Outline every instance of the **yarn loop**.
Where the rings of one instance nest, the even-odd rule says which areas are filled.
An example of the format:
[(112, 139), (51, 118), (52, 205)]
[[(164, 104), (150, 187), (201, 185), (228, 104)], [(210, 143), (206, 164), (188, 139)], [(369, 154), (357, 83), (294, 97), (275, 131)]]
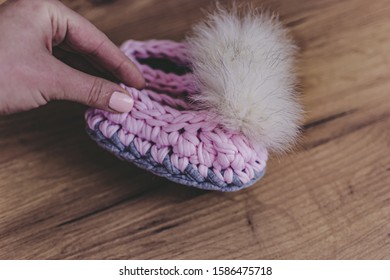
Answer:
[(171, 61), (180, 67), (187, 68), (191, 66), (185, 44), (164, 40), (153, 40), (142, 42), (130, 40), (124, 43), (120, 49), (136, 64), (143, 74), (148, 86), (142, 91), (121, 84), (134, 97), (134, 105), (131, 113), (117, 114), (91, 108), (86, 112), (87, 130), (90, 135), (99, 145), (113, 153), (121, 159), (132, 162), (140, 167), (179, 183), (205, 189), (224, 191), (235, 191), (251, 185), (264, 175), (267, 158), (267, 152), (265, 148), (252, 143), (243, 135), (238, 132), (228, 130), (221, 126), (219, 121), (220, 117), (204, 110), (199, 110), (189, 97), (194, 94), (201, 94), (195, 86), (193, 74), (189, 72), (182, 73), (168, 72), (155, 68), (145, 63), (151, 58)]

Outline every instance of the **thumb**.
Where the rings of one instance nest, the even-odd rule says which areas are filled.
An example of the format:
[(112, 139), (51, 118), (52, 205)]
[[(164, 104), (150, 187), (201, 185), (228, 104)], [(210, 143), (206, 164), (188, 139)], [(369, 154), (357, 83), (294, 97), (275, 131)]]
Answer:
[(54, 67), (55, 71), (55, 77), (53, 85), (51, 87), (52, 89), (48, 91), (48, 95), (49, 99), (66, 100), (73, 101), (104, 110), (119, 113), (125, 113), (130, 112), (133, 106), (134, 102), (132, 95), (127, 91), (117, 84), (102, 78), (93, 76), (77, 70), (56, 60), (57, 67)]

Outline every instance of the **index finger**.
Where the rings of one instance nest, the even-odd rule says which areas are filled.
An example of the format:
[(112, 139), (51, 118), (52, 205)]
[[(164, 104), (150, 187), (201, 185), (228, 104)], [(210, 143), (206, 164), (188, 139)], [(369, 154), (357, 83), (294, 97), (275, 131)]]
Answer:
[(145, 87), (145, 81), (140, 72), (133, 62), (102, 32), (97, 29), (93, 24), (75, 12), (65, 7), (69, 11), (65, 14), (67, 17), (67, 32), (64, 40), (73, 50), (86, 55), (95, 61), (103, 68), (111, 73), (122, 82), (128, 85), (141, 89)]

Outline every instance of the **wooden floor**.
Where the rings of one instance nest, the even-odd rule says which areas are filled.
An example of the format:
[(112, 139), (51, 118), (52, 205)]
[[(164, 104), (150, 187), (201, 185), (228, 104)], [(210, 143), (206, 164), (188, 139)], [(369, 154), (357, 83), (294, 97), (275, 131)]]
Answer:
[[(53, 103), (41, 109), (0, 119), (0, 258), (9, 259), (294, 259), (390, 259), (390, 2), (386, 0), (318, 0), (312, 1), (296, 0), (255, 1), (253, 2), (279, 12), (282, 20), (290, 29), (301, 49), (299, 65), (302, 84), (302, 98), (307, 112), (302, 143), (293, 154), (270, 160), (265, 178), (251, 188), (237, 193), (206, 192), (178, 185), (121, 162), (95, 145), (84, 132), (83, 106), (66, 102)], [(212, 1), (166, 0), (118, 0), (106, 5), (95, 5), (93, 1), (67, 0), (66, 4), (88, 18), (118, 44), (128, 38), (140, 39), (163, 38), (179, 40), (202, 15), (201, 9), (207, 8)]]

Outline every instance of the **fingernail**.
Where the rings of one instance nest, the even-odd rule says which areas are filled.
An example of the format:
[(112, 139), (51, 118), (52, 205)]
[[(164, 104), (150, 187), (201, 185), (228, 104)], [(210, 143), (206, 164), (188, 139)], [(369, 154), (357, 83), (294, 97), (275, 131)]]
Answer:
[(128, 95), (121, 92), (115, 91), (112, 95), (109, 102), (109, 106), (111, 109), (121, 113), (125, 113), (130, 112), (133, 107), (134, 101), (132, 97)]

